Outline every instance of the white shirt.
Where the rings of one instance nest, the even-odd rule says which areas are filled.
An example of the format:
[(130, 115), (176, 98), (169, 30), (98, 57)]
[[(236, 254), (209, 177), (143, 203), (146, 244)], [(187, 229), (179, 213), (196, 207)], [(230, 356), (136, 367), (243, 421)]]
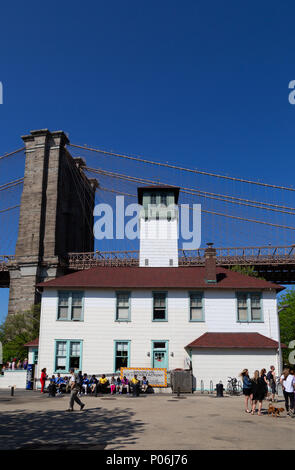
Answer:
[(72, 374), (69, 380), (69, 383), (72, 384), (72, 383), (76, 383), (76, 377), (74, 373), (73, 376)]
[(290, 374), (289, 374), (285, 381), (284, 379), (284, 375), (281, 376), (281, 379), (283, 379), (283, 387), (284, 387), (286, 392), (290, 393), (294, 392), (293, 382), (294, 378), (294, 376)]

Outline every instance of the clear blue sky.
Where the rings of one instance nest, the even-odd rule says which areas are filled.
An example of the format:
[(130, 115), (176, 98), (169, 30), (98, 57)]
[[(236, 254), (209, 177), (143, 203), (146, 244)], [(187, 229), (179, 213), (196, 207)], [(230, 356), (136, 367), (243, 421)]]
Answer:
[[(0, 78), (4, 91), (4, 104), (0, 106), (0, 155), (23, 145), (20, 136), (38, 128), (61, 129), (68, 133), (72, 142), (115, 149), (123, 152), (138, 153), (164, 161), (178, 162), (208, 170), (285, 185), (294, 185), (294, 143), (295, 107), (288, 102), (288, 83), (295, 78), (294, 46), (295, 42), (295, 5), (293, 1), (280, 2), (269, 0), (243, 2), (235, 0), (203, 2), (197, 0), (175, 1), (123, 2), (116, 0), (111, 2), (93, 1), (52, 1), (46, 4), (34, 0), (26, 3), (19, 1), (1, 4), (0, 29), (1, 58), (0, 65)], [(2, 319), (6, 293), (2, 292), (0, 303)], [(6, 180), (12, 179), (12, 169)]]

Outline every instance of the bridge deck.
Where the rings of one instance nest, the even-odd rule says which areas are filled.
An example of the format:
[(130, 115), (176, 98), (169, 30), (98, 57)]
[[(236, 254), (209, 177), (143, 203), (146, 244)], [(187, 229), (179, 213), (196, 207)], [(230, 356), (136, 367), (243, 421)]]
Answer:
[[(216, 262), (218, 266), (225, 267), (229, 267), (237, 265), (242, 266), (253, 266), (258, 275), (272, 282), (286, 284), (295, 284), (295, 245), (289, 246), (281, 246), (243, 247), (216, 248)], [(61, 262), (65, 267), (71, 271), (76, 271), (98, 266), (139, 266), (139, 251), (113, 251), (103, 252), (97, 251), (88, 253), (69, 253)], [(204, 253), (206, 249), (201, 248), (197, 250), (179, 250), (179, 266), (203, 266), (205, 262)], [(9, 265), (14, 260), (14, 256), (2, 255), (0, 258), (0, 287), (9, 287)]]

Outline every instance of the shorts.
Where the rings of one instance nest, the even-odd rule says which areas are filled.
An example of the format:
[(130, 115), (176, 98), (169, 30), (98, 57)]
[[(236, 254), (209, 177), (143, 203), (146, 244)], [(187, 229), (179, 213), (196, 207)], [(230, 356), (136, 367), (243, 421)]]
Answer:
[(252, 390), (249, 388), (244, 388), (243, 390), (243, 394), (246, 396), (250, 396), (252, 394)]

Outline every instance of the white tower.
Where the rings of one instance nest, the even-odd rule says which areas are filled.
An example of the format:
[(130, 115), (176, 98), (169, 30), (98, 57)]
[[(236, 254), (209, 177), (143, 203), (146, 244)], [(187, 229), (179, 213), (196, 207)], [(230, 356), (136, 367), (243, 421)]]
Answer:
[(140, 242), (139, 267), (178, 267), (178, 209), (177, 205), (179, 192), (179, 188), (171, 186), (151, 186), (149, 187), (142, 187), (138, 188), (138, 203), (143, 206), (140, 215)]

